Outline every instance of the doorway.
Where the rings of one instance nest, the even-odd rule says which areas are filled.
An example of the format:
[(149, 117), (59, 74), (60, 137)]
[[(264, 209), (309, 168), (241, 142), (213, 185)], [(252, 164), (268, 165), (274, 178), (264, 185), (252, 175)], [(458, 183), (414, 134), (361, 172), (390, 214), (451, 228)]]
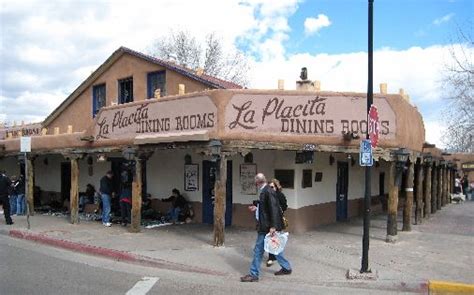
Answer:
[[(217, 167), (215, 162), (205, 160), (203, 163), (203, 200), (202, 198), (203, 223), (213, 224), (214, 220), (214, 186), (216, 179), (216, 173)], [(227, 164), (227, 171), (226, 194), (226, 203), (225, 222), (225, 226), (230, 226), (232, 223), (232, 161), (228, 159)]]
[(68, 200), (70, 199), (71, 181), (71, 163), (69, 162), (62, 162), (61, 165), (61, 199), (63, 204), (64, 200)]
[(336, 221), (343, 221), (347, 220), (348, 216), (348, 162), (338, 162), (337, 167), (337, 173), (336, 196)]

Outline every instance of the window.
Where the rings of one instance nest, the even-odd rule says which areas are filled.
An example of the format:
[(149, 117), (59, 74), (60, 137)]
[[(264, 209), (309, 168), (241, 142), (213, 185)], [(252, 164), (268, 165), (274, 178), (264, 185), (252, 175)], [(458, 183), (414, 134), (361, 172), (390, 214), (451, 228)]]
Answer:
[(164, 71), (158, 71), (160, 72), (156, 72), (148, 73), (148, 98), (153, 98), (155, 97), (154, 93), (156, 89), (160, 89), (160, 95), (161, 97), (166, 96), (166, 72)]
[(99, 110), (106, 105), (106, 84), (103, 84), (99, 85), (93, 86), (93, 108), (92, 106), (93, 112), (93, 116), (94, 118), (99, 111)]
[(121, 104), (132, 102), (133, 102), (133, 78), (131, 77), (129, 78), (123, 79), (118, 81), (119, 85), (117, 86), (119, 87), (118, 92), (119, 94), (118, 103)]

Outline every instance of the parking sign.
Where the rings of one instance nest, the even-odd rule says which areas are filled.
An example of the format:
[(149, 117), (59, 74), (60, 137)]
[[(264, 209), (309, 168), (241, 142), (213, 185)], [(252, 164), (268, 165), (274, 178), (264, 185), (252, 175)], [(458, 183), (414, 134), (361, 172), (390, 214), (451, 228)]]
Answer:
[(370, 140), (366, 139), (365, 139), (361, 141), (360, 145), (359, 158), (359, 162), (360, 166), (372, 166), (373, 164), (372, 145)]

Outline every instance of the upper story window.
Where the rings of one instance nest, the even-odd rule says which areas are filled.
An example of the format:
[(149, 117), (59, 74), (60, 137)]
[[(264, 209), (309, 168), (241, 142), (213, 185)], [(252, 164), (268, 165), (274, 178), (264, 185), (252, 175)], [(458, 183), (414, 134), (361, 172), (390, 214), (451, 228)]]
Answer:
[(106, 106), (106, 84), (102, 84), (94, 86), (93, 87), (93, 104), (92, 108), (93, 112), (92, 114), (94, 118), (96, 115), (102, 107)]
[(121, 104), (132, 102), (133, 102), (133, 79), (134, 78), (130, 77), (118, 81), (118, 103)]
[(160, 95), (161, 97), (166, 96), (166, 71), (160, 71), (156, 72), (148, 73), (147, 81), (148, 97), (149, 98), (154, 98), (155, 96), (154, 94), (156, 89), (160, 89)]

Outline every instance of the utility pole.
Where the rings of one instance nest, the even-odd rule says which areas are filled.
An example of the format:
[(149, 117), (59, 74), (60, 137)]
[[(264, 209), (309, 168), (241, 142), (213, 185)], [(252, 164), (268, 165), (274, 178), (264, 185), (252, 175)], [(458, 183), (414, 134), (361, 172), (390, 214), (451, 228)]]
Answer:
[[(365, 273), (370, 272), (368, 264), (369, 241), (370, 219), (371, 185), (371, 166), (365, 166), (365, 186), (364, 207), (363, 230), (363, 248), (361, 268), (360, 272)], [(374, 0), (368, 0), (368, 77), (367, 100), (367, 107), (366, 116), (367, 122), (369, 122), (369, 112), (370, 108), (373, 103), (373, 4)], [(367, 130), (366, 139), (370, 139), (369, 134), (369, 130)]]

